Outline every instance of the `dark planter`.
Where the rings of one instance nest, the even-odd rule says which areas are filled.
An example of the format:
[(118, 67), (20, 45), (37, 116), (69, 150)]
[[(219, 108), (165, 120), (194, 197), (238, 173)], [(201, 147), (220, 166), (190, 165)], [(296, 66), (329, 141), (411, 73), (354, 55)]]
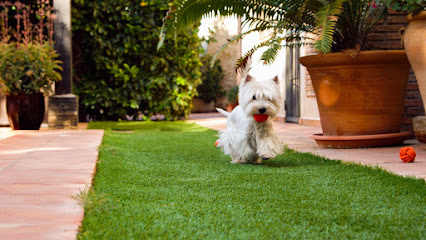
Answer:
[(43, 120), (45, 109), (44, 95), (42, 93), (26, 94), (15, 94), (11, 93), (6, 96), (7, 114), (10, 125), (13, 130), (39, 130), (41, 124)]

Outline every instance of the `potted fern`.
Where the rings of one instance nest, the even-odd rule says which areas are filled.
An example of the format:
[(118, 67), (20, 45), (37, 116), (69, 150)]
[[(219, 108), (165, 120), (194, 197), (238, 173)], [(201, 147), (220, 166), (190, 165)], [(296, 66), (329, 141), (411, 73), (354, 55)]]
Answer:
[[(43, 2), (38, 10), (31, 10), (29, 6), (18, 2), (13, 3), (7, 2), (0, 3), (0, 30), (1, 34), (0, 51), (0, 89), (6, 96), (6, 106), (9, 122), (12, 129), (17, 130), (38, 130), (42, 122), (45, 111), (44, 95), (52, 91), (52, 85), (57, 81), (61, 80), (61, 74), (57, 71), (61, 70), (60, 61), (56, 59), (59, 56), (53, 47), (53, 20), (54, 16), (51, 12), (51, 8), (48, 1)], [(16, 21), (13, 27), (8, 25), (11, 12), (13, 12)], [(37, 24), (33, 24), (30, 20), (32, 17), (39, 20)]]
[[(361, 147), (390, 145), (402, 143), (408, 134), (400, 132), (404, 99), (410, 66), (404, 51), (366, 51), (366, 38), (370, 30), (382, 16), (385, 11), (385, 5), (377, 1), (357, 0), (318, 1), (314, 0), (282, 1), (265, 0), (261, 1), (189, 0), (176, 2), (165, 18), (159, 44), (160, 48), (166, 36), (182, 31), (205, 16), (228, 16), (232, 15), (242, 17), (242, 24), (250, 26), (249, 30), (238, 35), (229, 41), (235, 41), (252, 32), (266, 30), (270, 32), (269, 37), (244, 54), (237, 62), (238, 67), (243, 68), (255, 51), (263, 47), (267, 48), (260, 59), (267, 63), (274, 61), (280, 48), (291, 46), (311, 44), (320, 54), (303, 57), (300, 60), (307, 68), (311, 76), (318, 103), (323, 131), (323, 135), (315, 137), (321, 146), (342, 147)], [(357, 70), (374, 69), (369, 73), (362, 73)], [(376, 94), (375, 90), (388, 90), (387, 93)], [(400, 70), (397, 74), (388, 72), (395, 69)], [(344, 72), (337, 72), (338, 68)], [(380, 66), (385, 66), (381, 71)]]

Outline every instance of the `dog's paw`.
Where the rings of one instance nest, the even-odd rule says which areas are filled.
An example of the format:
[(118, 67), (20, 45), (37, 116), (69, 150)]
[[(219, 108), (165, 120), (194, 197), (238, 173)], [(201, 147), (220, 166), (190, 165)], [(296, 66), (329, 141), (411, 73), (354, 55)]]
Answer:
[(232, 159), (231, 163), (234, 164), (247, 164), (248, 162), (246, 160), (236, 159)]

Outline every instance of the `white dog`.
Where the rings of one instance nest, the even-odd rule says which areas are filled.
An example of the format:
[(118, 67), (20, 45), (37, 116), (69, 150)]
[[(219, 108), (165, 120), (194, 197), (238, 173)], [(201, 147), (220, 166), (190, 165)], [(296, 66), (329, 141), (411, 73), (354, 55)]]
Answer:
[(217, 107), (217, 111), (228, 117), (227, 122), (227, 129), (220, 131), (216, 145), (222, 149), (225, 154), (231, 156), (232, 160), (231, 163), (246, 163), (261, 164), (261, 159), (266, 160), (273, 158), (278, 154), (282, 153), (283, 146), (278, 139), (272, 127), (272, 120), (277, 114), (282, 105), (282, 100), (277, 76), (272, 79), (261, 81), (256, 81), (252, 76), (248, 75), (242, 81), (239, 87), (239, 105), (231, 113)]

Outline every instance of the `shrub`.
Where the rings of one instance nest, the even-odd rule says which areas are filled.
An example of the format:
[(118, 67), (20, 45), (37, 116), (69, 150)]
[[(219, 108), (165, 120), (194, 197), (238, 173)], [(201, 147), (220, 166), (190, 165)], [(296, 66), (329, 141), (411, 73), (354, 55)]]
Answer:
[(138, 0), (121, 1), (111, 0), (96, 1), (82, 0), (73, 0), (73, 32), (75, 72), (75, 91), (80, 97), (81, 106), (91, 118), (106, 120), (124, 119), (126, 115), (132, 115), (136, 118), (141, 113), (147, 117), (156, 114), (164, 114), (166, 119), (173, 119), (185, 117), (190, 113), (192, 106), (192, 99), (196, 94), (196, 88), (200, 82), (200, 71), (201, 63), (199, 59), (201, 48), (195, 28), (177, 36), (177, 41), (165, 41), (165, 47), (157, 51), (156, 47), (163, 17), (169, 9), (169, 1), (163, 0), (142, 1)]
[(219, 60), (214, 62), (213, 66), (211, 66), (212, 55), (206, 54), (201, 57), (201, 59), (203, 66), (201, 69), (201, 78), (202, 82), (197, 88), (198, 94), (198, 98), (203, 101), (207, 103), (214, 101), (216, 102), (218, 97), (221, 97), (225, 95), (225, 91), (222, 90), (220, 83), (224, 76), (221, 65)]
[(0, 75), (1, 90), (6, 93), (23, 93), (30, 94), (40, 92), (42, 90), (46, 93), (52, 91), (51, 86), (54, 82), (61, 80), (61, 76), (58, 71), (62, 70), (60, 65), (60, 61), (55, 59), (59, 56), (58, 55), (51, 44), (46, 43), (42, 44), (28, 44), (2, 43), (0, 47)]

